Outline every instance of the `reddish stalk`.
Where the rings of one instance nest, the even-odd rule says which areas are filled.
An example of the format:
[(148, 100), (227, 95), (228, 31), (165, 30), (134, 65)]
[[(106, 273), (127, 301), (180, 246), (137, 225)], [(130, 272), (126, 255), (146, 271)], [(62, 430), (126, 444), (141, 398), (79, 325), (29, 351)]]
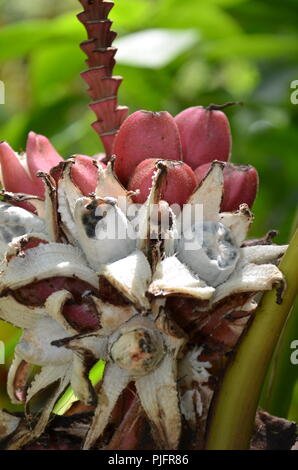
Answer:
[(89, 38), (81, 43), (81, 48), (87, 56), (86, 63), (89, 69), (81, 73), (83, 78), (89, 87), (88, 93), (92, 99), (90, 107), (94, 112), (97, 119), (92, 125), (94, 129), (99, 135), (103, 143), (108, 160), (112, 154), (112, 150), (114, 139), (122, 123), (125, 119), (128, 112), (128, 108), (124, 106), (119, 106), (117, 98), (118, 89), (122, 81), (122, 77), (118, 76), (113, 76), (113, 69), (115, 65), (115, 56), (117, 49), (111, 46), (117, 34), (111, 30), (112, 22), (108, 17), (109, 14), (114, 5), (114, 2), (99, 0), (79, 0), (85, 10), (78, 15), (79, 20), (85, 27)]

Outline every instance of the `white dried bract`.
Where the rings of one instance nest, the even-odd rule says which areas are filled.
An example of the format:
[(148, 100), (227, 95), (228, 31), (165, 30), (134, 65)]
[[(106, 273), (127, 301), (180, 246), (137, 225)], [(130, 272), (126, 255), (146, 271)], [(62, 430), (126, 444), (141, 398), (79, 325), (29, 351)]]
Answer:
[[(55, 387), (33, 431), (15, 436), (10, 448), (19, 448), (42, 433), (55, 403), (67, 385), (71, 384), (77, 397), (89, 404), (97, 404), (93, 420), (85, 439), (84, 449), (92, 448), (104, 431), (121, 392), (133, 381), (142, 406), (152, 426), (158, 446), (167, 449), (175, 449), (179, 445), (183, 416), (193, 428), (204, 410), (200, 395), (200, 385), (208, 382), (210, 363), (199, 358), (202, 350), (192, 346), (185, 334), (173, 319), (167, 301), (172, 298), (192, 299), (197, 303), (192, 315), (205, 315), (201, 327), (218, 315), (218, 305), (224, 305), (227, 313), (253, 309), (255, 305), (251, 300), (253, 295), (283, 284), (283, 275), (274, 263), (286, 251), (286, 246), (267, 245), (242, 247), (252, 218), (249, 208), (243, 204), (237, 212), (219, 214), (223, 185), (223, 170), (221, 162), (214, 162), (207, 176), (190, 199), (191, 215), (189, 231), (194, 235), (195, 245), (191, 250), (186, 250), (187, 236), (175, 244), (176, 230), (179, 221), (165, 202), (160, 201), (160, 168), (156, 171), (148, 199), (139, 212), (138, 235), (133, 239), (128, 238), (110, 239), (104, 235), (110, 215), (114, 215), (124, 231), (133, 229), (122, 198), (130, 202), (130, 196), (115, 178), (110, 163), (105, 171), (100, 168), (96, 193), (86, 199), (72, 181), (70, 161), (65, 163), (57, 188), (49, 175), (42, 175), (46, 186), (46, 198), (38, 217), (5, 203), (0, 203), (0, 231), (2, 252), (7, 252), (0, 269), (0, 317), (25, 330), (16, 349), (8, 380), (8, 392), (13, 402), (25, 401), (27, 409), (32, 398), (52, 383)], [(66, 306), (77, 304), (76, 294), (67, 289), (67, 284), (51, 292), (40, 306), (18, 294), (20, 288), (34, 293), (34, 286), (45, 280), (50, 284), (52, 278), (59, 279), (64, 278), (81, 282), (83, 286), (79, 303), (86, 308), (91, 305), (96, 314), (97, 327), (79, 326), (66, 315)], [(85, 357), (106, 360), (104, 375), (97, 396), (88, 379), (89, 363)], [(160, 211), (169, 211), (171, 224), (167, 226), (156, 224), (154, 239), (150, 239), (150, 210), (152, 202), (159, 203)], [(196, 203), (203, 205), (204, 221), (196, 226), (193, 216)], [(41, 370), (29, 384), (28, 379), (31, 365), (40, 366)], [(229, 300), (238, 295), (242, 300), (230, 307)], [(179, 314), (182, 320), (184, 316), (183, 309)], [(203, 235), (201, 244), (199, 232)]]

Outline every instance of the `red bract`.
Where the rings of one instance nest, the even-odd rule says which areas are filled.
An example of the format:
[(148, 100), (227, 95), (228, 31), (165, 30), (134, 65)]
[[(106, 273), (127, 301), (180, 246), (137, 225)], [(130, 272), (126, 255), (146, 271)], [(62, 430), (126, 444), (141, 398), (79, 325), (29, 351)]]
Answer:
[(18, 193), (19, 192), (23, 192), (27, 194), (36, 194), (36, 186), (26, 170), (21, 163), (19, 158), (9, 145), (9, 144), (5, 142), (0, 142), (0, 158), (2, 178), (2, 183), (6, 190), (7, 191)]
[[(255, 200), (258, 188), (258, 174), (255, 168), (250, 165), (238, 165), (230, 163), (226, 163), (224, 170), (224, 195), (221, 207), (221, 211), (233, 211), (238, 210), (240, 204), (245, 203), (251, 208)], [(207, 163), (198, 167), (195, 171), (195, 173), (200, 183), (208, 172), (210, 168), (210, 163)]]
[[(171, 205), (176, 203), (181, 206), (186, 203), (190, 196), (194, 191), (197, 185), (197, 180), (195, 175), (191, 168), (186, 164), (180, 161), (167, 161), (168, 166), (167, 173), (162, 185), (161, 198), (166, 201)], [(156, 165), (159, 159), (146, 159), (139, 164), (129, 182), (128, 189), (133, 191), (140, 190), (140, 193), (133, 197), (135, 203), (143, 203), (146, 201), (152, 185), (152, 178), (156, 169)]]
[(227, 161), (230, 155), (232, 142), (229, 122), (225, 114), (221, 111), (217, 110), (213, 110), (211, 104), (210, 109), (199, 106), (187, 108), (180, 113), (174, 118), (179, 130), (182, 146), (183, 160), (193, 169), (205, 163), (211, 162), (214, 160)]
[(115, 167), (116, 174), (123, 185), (127, 185), (128, 182), (138, 164), (144, 160), (150, 158), (177, 160), (182, 160), (181, 145), (178, 129), (172, 116), (166, 111), (157, 112), (145, 111), (141, 110), (134, 113), (125, 120), (120, 129), (115, 141), (113, 152), (116, 156)]
[[(28, 137), (26, 149), (26, 155), (20, 156), (14, 152), (10, 146), (5, 142), (0, 143), (0, 160), (4, 190), (16, 193), (23, 193), (37, 196), (43, 199), (44, 195), (44, 186), (40, 178), (36, 176), (37, 171), (49, 172), (51, 168), (59, 164), (63, 159), (56, 151), (50, 142), (46, 137), (30, 132)], [(25, 208), (30, 209), (27, 204)]]
[(44, 185), (41, 179), (35, 175), (40, 171), (49, 173), (50, 169), (54, 167), (60, 163), (63, 159), (58, 153), (50, 142), (45, 136), (30, 132), (28, 136), (26, 150), (27, 162), (31, 177), (34, 183), (34, 193), (32, 193), (44, 198)]
[[(16, 193), (22, 193), (37, 196), (44, 199), (44, 185), (41, 179), (35, 175), (40, 171), (47, 173), (51, 173), (56, 180), (61, 172), (58, 167), (56, 172), (51, 170), (59, 165), (63, 160), (47, 138), (30, 131), (28, 138), (26, 149), (26, 154), (20, 156), (5, 142), (0, 142), (0, 161), (2, 177), (2, 183), (6, 191)], [(95, 191), (98, 177), (98, 171), (93, 162), (95, 159), (104, 169), (106, 166), (101, 160), (105, 155), (99, 154), (93, 158), (83, 155), (74, 155), (75, 163), (72, 169), (72, 176), (74, 182), (82, 192), (86, 196)], [(30, 211), (35, 211), (34, 207), (30, 203), (24, 202), (17, 204)]]

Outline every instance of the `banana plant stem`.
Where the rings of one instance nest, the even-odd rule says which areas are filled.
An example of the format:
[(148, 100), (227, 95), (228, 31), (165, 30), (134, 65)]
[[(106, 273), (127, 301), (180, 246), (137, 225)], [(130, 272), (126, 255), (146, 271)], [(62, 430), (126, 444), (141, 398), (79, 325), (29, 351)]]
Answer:
[(298, 379), (298, 366), (291, 362), (291, 346), (294, 341), (298, 339), (298, 301), (296, 301), (292, 311), (290, 313), (286, 324), (281, 336), (277, 349), (274, 354), (271, 367), (268, 376), (268, 382), (261, 401), (261, 406), (270, 413), (276, 416), (287, 418), (291, 404), (292, 397), (295, 384)]
[(237, 450), (248, 449), (254, 426), (255, 417), (260, 395), (273, 352), (278, 342), (281, 333), (297, 294), (298, 286), (298, 230), (297, 230), (279, 266), (285, 277), (287, 286), (281, 305), (276, 304), (276, 294), (275, 290), (265, 293), (257, 310), (254, 320), (240, 344), (225, 374), (209, 418), (206, 448), (212, 450)]

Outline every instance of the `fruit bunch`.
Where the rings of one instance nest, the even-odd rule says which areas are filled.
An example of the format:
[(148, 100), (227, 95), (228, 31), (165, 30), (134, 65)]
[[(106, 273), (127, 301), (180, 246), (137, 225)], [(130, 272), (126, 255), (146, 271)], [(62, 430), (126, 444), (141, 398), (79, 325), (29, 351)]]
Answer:
[[(113, 152), (116, 156), (115, 171), (121, 183), (130, 190), (139, 192), (133, 199), (138, 203), (144, 203), (148, 196), (157, 161), (162, 159), (168, 161), (168, 174), (163, 183), (163, 199), (170, 204), (177, 204), (183, 206), (211, 168), (211, 161), (218, 160), (227, 163), (230, 157), (232, 140), (230, 127), (227, 117), (221, 110), (221, 106), (212, 105), (206, 108), (198, 106), (185, 109), (174, 118), (166, 111), (161, 112), (137, 111), (127, 118), (122, 125), (114, 141)], [(224, 171), (224, 195), (221, 207), (221, 211), (230, 211), (237, 210), (242, 203), (247, 203), (250, 208), (255, 200), (258, 186), (258, 177), (257, 172), (251, 165), (237, 165), (226, 163)]]
[[(237, 210), (241, 204), (245, 203), (251, 208), (256, 197), (258, 186), (258, 175), (256, 169), (250, 165), (238, 165), (228, 162), (231, 152), (231, 133), (227, 116), (220, 110), (198, 106), (185, 109), (174, 118), (167, 112), (136, 111), (124, 121), (115, 137), (113, 148), (113, 155), (115, 159), (114, 171), (123, 186), (134, 193), (133, 202), (141, 204), (145, 202), (149, 194), (158, 161), (166, 160), (167, 174), (163, 181), (162, 199), (171, 205), (178, 204), (181, 208), (206, 176), (214, 160), (225, 162), (224, 173), (224, 194), (221, 206), (222, 212)], [(21, 192), (44, 198), (44, 188), (40, 179), (36, 175), (38, 171), (48, 172), (63, 160), (46, 137), (30, 132), (27, 143), (26, 156), (18, 157), (6, 142), (0, 143), (0, 161), (2, 172), (2, 182), (7, 192)], [(74, 155), (75, 163), (72, 169), (73, 180), (86, 196), (95, 191), (97, 179), (97, 171), (92, 161), (96, 160), (102, 168), (106, 167), (104, 160), (106, 155), (100, 154), (96, 159), (83, 155)], [(22, 206), (30, 210), (30, 205), (23, 201)]]

